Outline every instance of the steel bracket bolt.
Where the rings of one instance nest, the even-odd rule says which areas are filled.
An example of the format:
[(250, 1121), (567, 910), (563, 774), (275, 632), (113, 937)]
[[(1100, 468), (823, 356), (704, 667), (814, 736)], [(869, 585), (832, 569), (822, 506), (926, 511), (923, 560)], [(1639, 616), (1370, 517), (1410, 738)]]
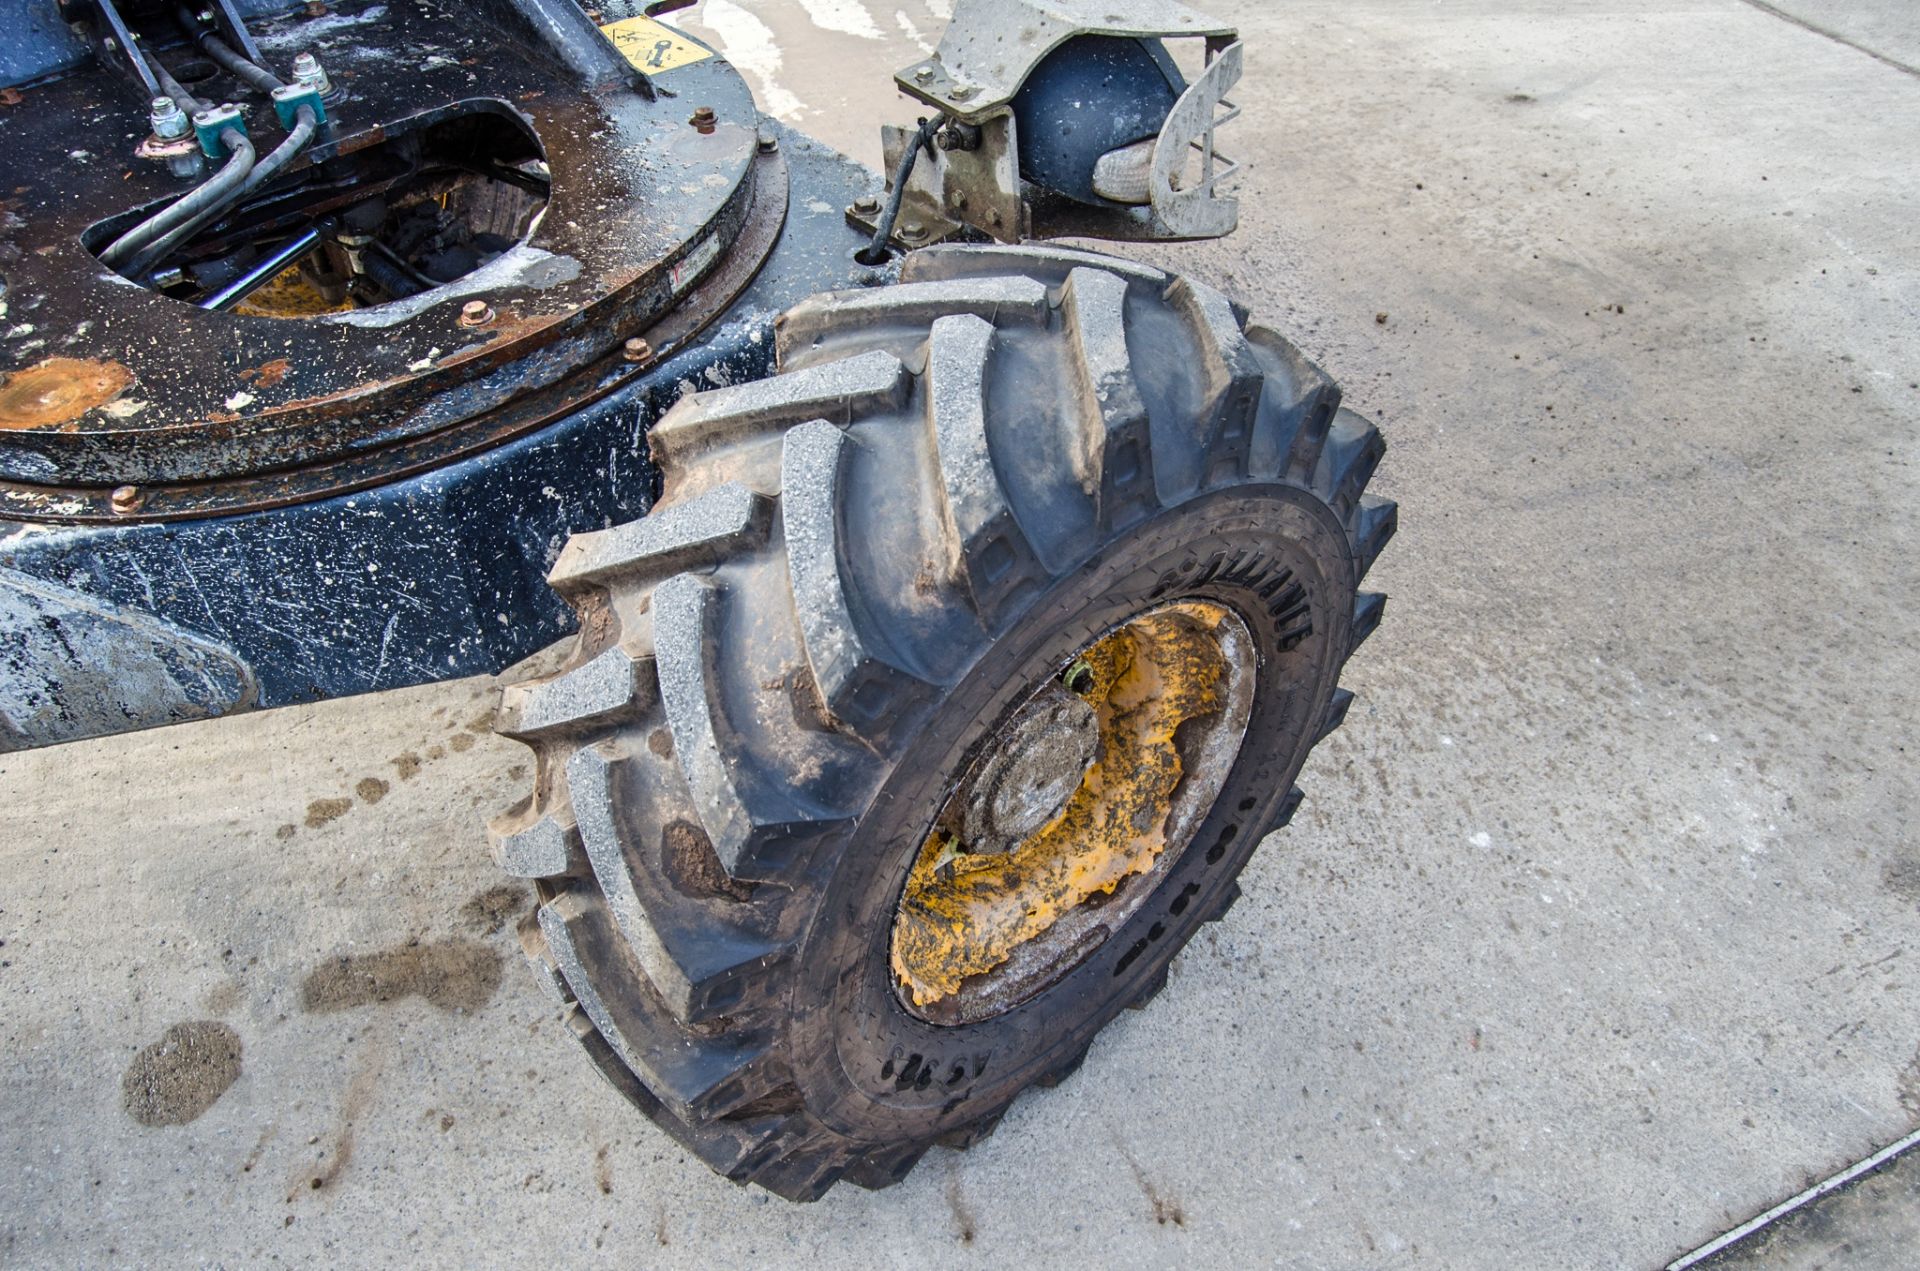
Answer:
[(623, 357), (627, 362), (634, 363), (644, 362), (653, 356), (653, 348), (646, 339), (639, 337), (634, 337), (626, 340), (623, 345), (622, 353)]
[(182, 140), (192, 132), (192, 124), (185, 113), (171, 96), (160, 96), (152, 99), (150, 110), (150, 123), (154, 137), (162, 141)]
[(935, 71), (931, 66), (922, 66), (913, 71), (913, 78), (919, 83), (924, 85), (934, 79)]
[(966, 101), (974, 95), (976, 90), (972, 85), (961, 84), (953, 87), (947, 95), (952, 101)]
[(879, 212), (881, 206), (879, 198), (873, 196), (863, 196), (855, 201), (851, 208), (857, 215), (873, 215)]
[(144, 493), (137, 485), (119, 485), (111, 491), (109, 501), (111, 510), (118, 515), (127, 515), (137, 511), (144, 502)]
[(292, 66), (294, 81), (323, 97), (330, 95), (333, 91), (330, 79), (316, 57), (311, 52), (303, 52), (295, 56)]
[(912, 240), (924, 238), (927, 233), (926, 228), (920, 222), (907, 222), (902, 227), (900, 231), (902, 238)]
[(494, 320), (495, 314), (491, 307), (483, 300), (473, 300), (465, 303), (462, 307), (459, 318), (460, 325), (471, 327), (477, 327), (486, 325)]
[(779, 152), (779, 142), (777, 138), (769, 134), (763, 134), (758, 137), (757, 147), (759, 154), (770, 155)]
[(699, 106), (692, 113), (689, 122), (700, 134), (705, 135), (713, 133), (716, 125), (717, 117), (713, 108), (709, 106)]

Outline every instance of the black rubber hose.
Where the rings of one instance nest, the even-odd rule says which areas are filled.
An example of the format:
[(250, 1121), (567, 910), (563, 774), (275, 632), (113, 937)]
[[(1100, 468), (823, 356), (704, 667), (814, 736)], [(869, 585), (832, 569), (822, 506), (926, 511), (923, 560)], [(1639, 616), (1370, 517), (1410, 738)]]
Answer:
[(175, 202), (115, 239), (100, 255), (102, 262), (114, 268), (128, 254), (178, 226), (204, 214), (207, 209), (223, 207), (244, 189), (244, 184), (254, 169), (255, 151), (250, 141), (239, 130), (228, 128), (219, 137), (230, 153), (228, 159), (214, 176)]
[(286, 84), (268, 70), (243, 56), (197, 19), (196, 15), (184, 5), (176, 5), (175, 10), (176, 19), (205, 56), (239, 78), (269, 94)]
[(872, 242), (854, 255), (861, 264), (872, 266), (884, 263), (891, 256), (887, 244), (904, 199), (906, 183), (922, 148), (931, 148), (933, 138), (944, 122), (944, 117), (937, 117), (922, 121), (914, 137), (904, 150), (895, 169), (892, 192), (877, 224)]
[(251, 169), (238, 189), (224, 201), (204, 209), (191, 220), (177, 226), (145, 248), (126, 272), (135, 277), (142, 276), (170, 251), (270, 179), (309, 143), (318, 130), (318, 119), (311, 107), (302, 105), (297, 112), (295, 127), (279, 145)]
[(199, 98), (186, 88), (162, 65), (155, 58), (149, 57), (148, 61), (164, 93), (172, 98), (181, 109), (191, 116), (209, 108), (209, 103)]

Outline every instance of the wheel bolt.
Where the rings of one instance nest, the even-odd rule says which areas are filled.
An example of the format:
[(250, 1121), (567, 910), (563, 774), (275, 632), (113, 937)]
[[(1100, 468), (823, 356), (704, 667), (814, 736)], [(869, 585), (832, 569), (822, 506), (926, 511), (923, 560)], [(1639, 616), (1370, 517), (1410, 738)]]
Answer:
[(648, 341), (640, 337), (632, 337), (625, 341), (623, 347), (623, 356), (626, 361), (633, 363), (644, 362), (653, 356), (653, 349)]
[(122, 515), (130, 514), (138, 510), (144, 501), (144, 492), (137, 486), (129, 484), (115, 487), (110, 494), (110, 507), (115, 514)]
[(481, 300), (472, 300), (463, 305), (460, 314), (459, 321), (463, 326), (476, 327), (484, 325), (492, 321), (495, 316), (494, 312), (486, 302)]
[(699, 106), (694, 111), (689, 121), (696, 130), (703, 135), (711, 134), (715, 128), (717, 117), (712, 107), (708, 106)]

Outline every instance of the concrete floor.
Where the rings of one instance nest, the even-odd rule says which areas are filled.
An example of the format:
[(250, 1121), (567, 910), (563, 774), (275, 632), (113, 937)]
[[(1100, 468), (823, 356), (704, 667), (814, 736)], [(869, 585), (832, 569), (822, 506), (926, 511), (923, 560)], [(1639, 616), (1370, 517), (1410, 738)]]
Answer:
[[(1227, 242), (1140, 252), (1231, 290), (1316, 355), (1391, 438), (1377, 487), (1401, 501), (1403, 530), (1373, 576), (1394, 598), (1386, 624), (1349, 671), (1360, 703), (1307, 769), (1304, 812), (1249, 868), (1246, 899), (1175, 961), (1169, 993), (1110, 1028), (1073, 1081), (1025, 1098), (984, 1146), (931, 1156), (902, 1187), (795, 1207), (714, 1179), (600, 1083), (520, 963), (479, 822), (525, 788), (523, 751), (485, 733), (491, 686), (473, 681), (0, 758), (0, 1260), (12, 1264), (617, 1262), (625, 1265), (1656, 1266), (1911, 1130), (1920, 1116), (1920, 878), (1914, 465), (1920, 409), (1920, 77), (1920, 14), (1906, 4), (1507, 0), (1215, 3), (1247, 36), (1242, 230)], [(888, 80), (937, 31), (937, 0), (707, 0), (696, 22), (724, 39), (794, 123), (870, 159), (876, 120), (910, 118)], [(239, 1079), (189, 1124), (144, 1126), (128, 1116), (122, 1084), (139, 1051), (190, 1020), (214, 1047), (239, 1042)], [(376, 958), (377, 1000), (341, 992), (340, 958)], [(148, 1119), (194, 1111), (189, 1089)]]

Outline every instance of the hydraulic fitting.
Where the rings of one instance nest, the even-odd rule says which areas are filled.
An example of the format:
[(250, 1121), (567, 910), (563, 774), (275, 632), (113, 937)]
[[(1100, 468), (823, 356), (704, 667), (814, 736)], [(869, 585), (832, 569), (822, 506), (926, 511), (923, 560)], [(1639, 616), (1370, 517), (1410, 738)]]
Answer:
[(283, 127), (291, 130), (296, 126), (298, 110), (303, 106), (313, 109), (317, 124), (326, 122), (325, 108), (321, 93), (307, 83), (294, 83), (275, 88), (271, 94), (274, 109)]
[(224, 159), (228, 151), (221, 139), (222, 134), (229, 129), (236, 130), (244, 136), (248, 135), (244, 118), (239, 108), (231, 103), (225, 103), (194, 114), (192, 120), (194, 131), (204, 153), (210, 158)]

